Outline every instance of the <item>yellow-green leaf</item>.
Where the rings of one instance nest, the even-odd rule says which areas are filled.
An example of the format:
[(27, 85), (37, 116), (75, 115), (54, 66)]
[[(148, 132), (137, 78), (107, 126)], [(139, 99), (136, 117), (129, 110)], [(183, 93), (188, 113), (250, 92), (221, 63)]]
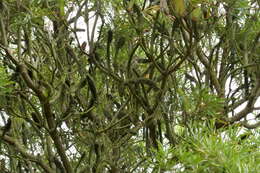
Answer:
[(65, 14), (64, 8), (65, 6), (65, 1), (63, 0), (58, 0), (58, 4), (60, 12), (60, 13), (63, 17)]
[(195, 21), (201, 20), (202, 16), (202, 11), (200, 7), (198, 7), (194, 9), (191, 13), (191, 19)]
[(180, 16), (184, 16), (185, 12), (185, 4), (184, 0), (172, 0), (173, 2), (175, 13)]

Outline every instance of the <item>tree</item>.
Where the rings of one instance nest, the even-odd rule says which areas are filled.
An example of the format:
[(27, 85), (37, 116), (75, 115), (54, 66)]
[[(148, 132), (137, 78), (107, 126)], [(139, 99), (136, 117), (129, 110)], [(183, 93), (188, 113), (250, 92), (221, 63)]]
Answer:
[[(139, 0), (121, 1), (82, 0), (36, 1), (5, 0), (0, 2), (0, 48), (3, 79), (0, 78), (1, 114), (3, 123), (1, 141), (1, 172), (58, 172), (62, 173), (85, 172), (164, 172), (168, 171), (183, 172), (244, 172), (248, 170), (255, 173), (259, 168), (259, 151), (257, 151), (257, 129), (260, 124), (257, 103), (260, 93), (260, 61), (259, 2), (252, 0), (225, 0), (211, 1), (205, 0), (189, 1), (177, 0), (143, 1)], [(241, 128), (252, 129), (242, 137), (238, 133)], [(243, 155), (243, 162), (238, 158)]]

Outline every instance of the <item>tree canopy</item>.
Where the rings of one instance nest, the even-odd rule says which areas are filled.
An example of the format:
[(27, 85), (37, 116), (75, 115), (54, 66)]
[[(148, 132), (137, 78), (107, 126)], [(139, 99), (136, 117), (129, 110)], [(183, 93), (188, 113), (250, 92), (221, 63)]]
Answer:
[(259, 147), (260, 106), (259, 102), (260, 90), (260, 41), (259, 0), (72, 0), (0, 0), (0, 111), (1, 115), (0, 160), (0, 172), (35, 173), (43, 172), (50, 173), (99, 173), (108, 172), (112, 173), (157, 172), (223, 172), (234, 173), (255, 172), (259, 171), (260, 156)]

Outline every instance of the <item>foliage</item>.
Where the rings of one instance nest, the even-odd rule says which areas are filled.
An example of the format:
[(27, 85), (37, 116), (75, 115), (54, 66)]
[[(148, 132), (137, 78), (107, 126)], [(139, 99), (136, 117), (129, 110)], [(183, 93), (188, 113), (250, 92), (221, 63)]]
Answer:
[[(252, 0), (162, 0), (158, 1), (146, 0), (56, 0), (6, 0), (0, 2), (0, 76), (1, 118), (0, 157), (1, 161), (0, 172), (38, 172), (57, 173), (143, 172), (257, 172), (259, 159), (259, 131), (260, 61), (259, 2)], [(243, 129), (247, 129), (245, 133), (240, 134)]]
[(15, 82), (10, 81), (10, 80), (7, 73), (6, 74), (5, 68), (1, 67), (0, 68), (0, 94), (1, 96), (12, 91), (12, 87), (9, 87)]
[(190, 130), (187, 130), (180, 136), (182, 140), (176, 146), (172, 147), (163, 146), (160, 142), (157, 150), (153, 150), (153, 156), (148, 159), (151, 167), (154, 172), (217, 172), (231, 172), (229, 173), (238, 172), (257, 172), (259, 168), (258, 164), (259, 160), (259, 141), (256, 135), (260, 133), (256, 131), (254, 133), (250, 132), (250, 136), (245, 142), (238, 137), (241, 132), (237, 126), (230, 128), (223, 133), (218, 133), (210, 128), (204, 126), (203, 124), (193, 123)]
[(229, 136), (229, 130), (225, 137), (227, 139), (223, 139), (223, 136), (212, 133), (208, 134), (202, 133), (203, 134), (198, 133), (194, 134), (194, 137), (189, 137), (185, 143), (181, 143), (186, 147), (180, 149), (179, 147), (177, 150), (177, 156), (186, 168), (186, 172), (248, 172), (256, 172), (259, 168), (257, 163), (259, 162), (259, 152), (257, 151), (258, 143), (255, 137), (247, 140), (247, 144), (243, 143), (242, 145), (240, 139), (231, 140)]

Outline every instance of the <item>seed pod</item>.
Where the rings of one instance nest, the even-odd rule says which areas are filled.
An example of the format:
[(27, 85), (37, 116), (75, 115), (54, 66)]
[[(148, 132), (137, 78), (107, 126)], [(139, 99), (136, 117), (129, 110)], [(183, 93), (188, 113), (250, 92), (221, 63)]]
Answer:
[(109, 45), (111, 43), (113, 38), (113, 34), (112, 30), (109, 30), (108, 33), (108, 38), (107, 41)]

